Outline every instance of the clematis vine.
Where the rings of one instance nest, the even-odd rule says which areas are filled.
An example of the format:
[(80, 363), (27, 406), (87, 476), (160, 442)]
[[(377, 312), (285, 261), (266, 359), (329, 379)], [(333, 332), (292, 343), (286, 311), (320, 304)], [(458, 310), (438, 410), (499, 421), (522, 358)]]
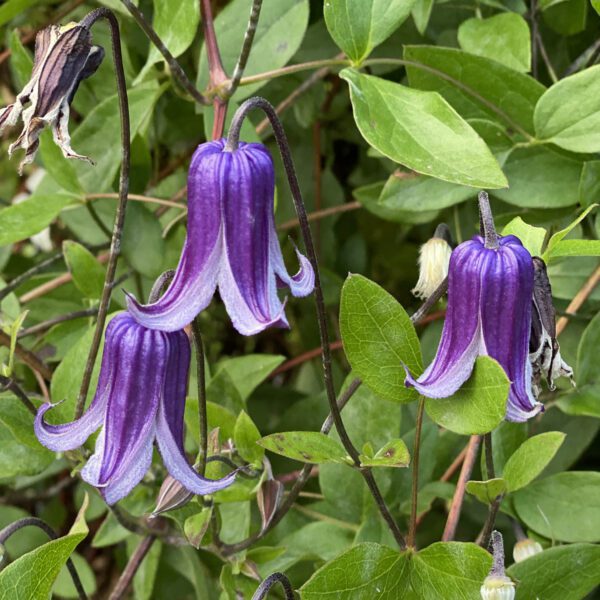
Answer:
[(271, 326), (288, 327), (284, 306), (277, 293), (278, 286), (287, 286), (294, 296), (302, 297), (311, 293), (314, 286), (314, 273), (310, 262), (296, 249), (301, 269), (294, 275), (289, 275), (285, 267), (275, 227), (273, 210), (274, 190), (274, 170), (272, 158), (263, 144), (241, 143), (234, 151), (226, 148), (226, 139), (200, 144), (193, 157), (188, 176), (188, 227), (187, 236), (175, 276), (169, 288), (157, 302), (143, 306), (132, 296), (128, 297), (128, 310), (142, 326), (164, 331), (174, 331), (182, 328), (210, 303), (217, 287), (233, 325), (243, 335), (253, 335)]
[(448, 304), (441, 340), (434, 360), (417, 380), (407, 370), (406, 385), (413, 387), (428, 398), (446, 398), (455, 393), (470, 376), (478, 355), (489, 355), (502, 366), (511, 382), (505, 418), (510, 421), (523, 422), (539, 413), (543, 408), (532, 392), (532, 369), (529, 358), (529, 346), (532, 318), (532, 304), (534, 281), (533, 258), (518, 238), (512, 235), (498, 236), (495, 229), (487, 195), (482, 191), (479, 196), (480, 214), (484, 234), (459, 245), (451, 255), (448, 278)]
[(81, 471), (82, 479), (99, 489), (108, 504), (114, 504), (129, 493), (141, 480), (151, 465), (154, 440), (157, 444), (168, 472), (189, 491), (199, 495), (211, 494), (230, 485), (236, 477), (234, 472), (219, 480), (211, 480), (201, 477), (188, 463), (183, 449), (184, 429), (184, 413), (190, 356), (189, 340), (183, 331), (165, 332), (151, 330), (139, 325), (128, 313), (121, 313), (112, 319), (106, 330), (106, 339), (96, 394), (88, 409), (79, 420), (59, 425), (48, 424), (43, 417), (54, 406), (48, 403), (41, 405), (35, 420), (35, 432), (41, 444), (54, 451), (66, 451), (80, 447), (94, 431), (102, 427), (96, 442), (95, 452)]
[(66, 157), (86, 160), (91, 162), (89, 158), (76, 153), (71, 147), (68, 126), (71, 102), (81, 81), (94, 73), (100, 65), (104, 56), (104, 50), (99, 46), (93, 45), (89, 28), (75, 23), (64, 26), (52, 25), (40, 31), (36, 37), (34, 60), (31, 77), (14, 102), (0, 110), (0, 133), (6, 126), (14, 126), (22, 115), (23, 129), (16, 141), (9, 148), (9, 156), (18, 148), (25, 148), (25, 156), (19, 167), (20, 174), (25, 165), (33, 161), (39, 145), (39, 136), (46, 125), (51, 127), (55, 143), (59, 146)]

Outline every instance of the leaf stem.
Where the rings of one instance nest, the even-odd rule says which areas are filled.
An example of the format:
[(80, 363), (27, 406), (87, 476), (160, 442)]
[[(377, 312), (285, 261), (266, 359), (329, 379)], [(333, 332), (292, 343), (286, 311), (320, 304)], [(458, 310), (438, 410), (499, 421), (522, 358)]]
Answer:
[(113, 230), (109, 257), (103, 290), (98, 310), (98, 316), (95, 331), (83, 376), (80, 390), (76, 405), (75, 418), (78, 419), (83, 413), (95, 362), (99, 349), (103, 333), (111, 297), (118, 259), (120, 252), (121, 239), (126, 211), (129, 183), (130, 157), (130, 123), (127, 90), (120, 43), (120, 37), (118, 21), (113, 13), (105, 8), (99, 8), (88, 14), (81, 22), (82, 26), (90, 27), (99, 19), (104, 18), (108, 23), (111, 31), (113, 57), (119, 101), (119, 109), (121, 124), (122, 161), (119, 186), (119, 197)]
[(142, 562), (156, 539), (154, 535), (148, 535), (142, 539), (129, 560), (126, 567), (109, 597), (109, 600), (119, 600), (125, 596), (126, 592)]
[(418, 494), (418, 486), (420, 446), (422, 429), (423, 417), (425, 400), (422, 395), (419, 399), (417, 413), (415, 429), (415, 435), (412, 462), (412, 482), (411, 511), (409, 529), (407, 540), (407, 547), (415, 549)]

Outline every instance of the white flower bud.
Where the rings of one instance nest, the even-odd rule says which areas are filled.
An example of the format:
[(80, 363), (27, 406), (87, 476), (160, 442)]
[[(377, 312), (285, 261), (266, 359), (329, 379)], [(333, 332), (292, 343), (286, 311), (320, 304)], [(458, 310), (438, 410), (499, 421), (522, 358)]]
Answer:
[(412, 293), (419, 298), (426, 299), (432, 294), (448, 275), (449, 262), (452, 249), (445, 239), (438, 237), (433, 237), (421, 246), (419, 257), (419, 279)]
[(490, 575), (485, 580), (480, 590), (482, 600), (514, 600), (515, 596), (515, 585), (508, 577), (497, 575)]
[(516, 543), (513, 549), (513, 557), (515, 562), (520, 562), (530, 557), (543, 551), (542, 547), (539, 543), (532, 539), (526, 538)]

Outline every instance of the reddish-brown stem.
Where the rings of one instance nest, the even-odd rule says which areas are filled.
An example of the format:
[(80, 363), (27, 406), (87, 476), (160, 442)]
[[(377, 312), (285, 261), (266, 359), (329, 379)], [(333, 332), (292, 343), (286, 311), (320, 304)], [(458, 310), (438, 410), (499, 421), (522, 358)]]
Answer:
[(442, 539), (444, 542), (453, 540), (456, 530), (462, 507), (467, 483), (470, 478), (477, 456), (481, 440), (481, 436), (477, 435), (472, 435), (469, 442), (457, 485), (448, 516)]

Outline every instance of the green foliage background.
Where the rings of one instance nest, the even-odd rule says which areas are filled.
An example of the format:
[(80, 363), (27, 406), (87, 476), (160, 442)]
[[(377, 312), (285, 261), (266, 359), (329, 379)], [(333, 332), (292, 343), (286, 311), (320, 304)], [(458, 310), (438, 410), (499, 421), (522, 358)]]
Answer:
[[(415, 330), (408, 317), (420, 305), (409, 292), (416, 282), (418, 248), (444, 220), (458, 243), (477, 233), (476, 191), (489, 190), (498, 228), (519, 236), (531, 252), (546, 259), (558, 313), (563, 313), (598, 268), (600, 222), (593, 205), (600, 200), (600, 86), (598, 1), (581, 0), (317, 0), (265, 0), (243, 82), (230, 101), (228, 119), (239, 103), (257, 92), (278, 107), (289, 138), (319, 254), (331, 332), (338, 341), (334, 355), (335, 388), (340, 392), (357, 376), (363, 381), (343, 412), (344, 421), (364, 465), (373, 466), (381, 492), (403, 532), (408, 527), (417, 394), (404, 387), (403, 361), (416, 373), (432, 360), (442, 327), (439, 311)], [(592, 596), (600, 580), (600, 476), (597, 472), (600, 389), (598, 363), (600, 287), (590, 290), (560, 336), (562, 354), (575, 371), (577, 390), (561, 379), (557, 392), (543, 392), (546, 412), (525, 425), (502, 421), (508, 381), (494, 360), (481, 358), (470, 381), (451, 400), (427, 402), (420, 447), (417, 551), (400, 552), (356, 469), (352, 468), (336, 434), (317, 434), (328, 414), (318, 350), (318, 334), (312, 299), (289, 299), (290, 331), (271, 330), (249, 339), (236, 335), (218, 299), (200, 317), (209, 366), (208, 411), (215, 449), (229, 446), (236, 460), (250, 463), (258, 474), (216, 495), (210, 506), (197, 499), (164, 517), (164, 529), (134, 578), (132, 593), (136, 599), (250, 599), (262, 577), (284, 570), (302, 598), (423, 598), (476, 599), (492, 560), (487, 552), (474, 544), (495, 496), (505, 494), (496, 525), (504, 533), (508, 568), (515, 539), (509, 516), (517, 520), (545, 551), (507, 570), (517, 583), (517, 599), (574, 600)], [(17, 380), (37, 406), (45, 397), (64, 402), (54, 411), (60, 421), (71, 420), (93, 328), (92, 313), (101, 295), (106, 253), (116, 205), (120, 159), (120, 126), (108, 30), (98, 24), (92, 36), (108, 53), (98, 72), (80, 86), (74, 100), (70, 127), (73, 149), (94, 159), (95, 166), (64, 159), (46, 131), (36, 160), (21, 179), (5, 153), (15, 131), (0, 139), (0, 265), (2, 282), (8, 282), (56, 254), (57, 259), (1, 301), (3, 375)], [(30, 76), (33, 33), (51, 22), (77, 20), (100, 4), (115, 10), (120, 21), (132, 125), (131, 195), (117, 277), (124, 278), (113, 295), (111, 313), (124, 308), (124, 289), (145, 298), (158, 274), (176, 266), (185, 235), (186, 170), (195, 147), (212, 135), (213, 107), (197, 106), (172, 77), (164, 61), (119, 1), (8, 0), (0, 6), (0, 105), (8, 104)], [(0, 395), (0, 527), (29, 514), (42, 517), (63, 536), (50, 544), (37, 530), (21, 530), (6, 543), (6, 568), (0, 572), (0, 598), (36, 598), (77, 596), (63, 564), (70, 552), (89, 595), (105, 598), (140, 541), (71, 470), (79, 457), (57, 456), (40, 446), (32, 432), (32, 417), (10, 391)], [(140, 8), (200, 90), (207, 91), (209, 74), (197, 0), (139, 0)], [(274, 529), (243, 551), (229, 555), (224, 549), (262, 528), (256, 495), (265, 494), (266, 464), (288, 486), (308, 454), (318, 468), (293, 507)], [(444, 475), (473, 435), (492, 432), (495, 478), (478, 461), (469, 482), (455, 542), (439, 542), (458, 474)], [(277, 159), (276, 217), (289, 266), (296, 260), (287, 236), (300, 239), (292, 203), (271, 131), (254, 112), (242, 130), (244, 140), (262, 140)], [(213, 1), (216, 34), (226, 72), (231, 75), (244, 36), (251, 0)], [(166, 473), (158, 457), (144, 481), (119, 506), (140, 523), (153, 508)], [(197, 392), (193, 373), (186, 415), (188, 455), (198, 452)], [(91, 309), (85, 315), (48, 326), (58, 316)], [(31, 356), (48, 370), (36, 378)], [(22, 576), (43, 586), (16, 585)], [(11, 337), (18, 337), (17, 354), (10, 353)], [(87, 493), (88, 509), (75, 519)]]

